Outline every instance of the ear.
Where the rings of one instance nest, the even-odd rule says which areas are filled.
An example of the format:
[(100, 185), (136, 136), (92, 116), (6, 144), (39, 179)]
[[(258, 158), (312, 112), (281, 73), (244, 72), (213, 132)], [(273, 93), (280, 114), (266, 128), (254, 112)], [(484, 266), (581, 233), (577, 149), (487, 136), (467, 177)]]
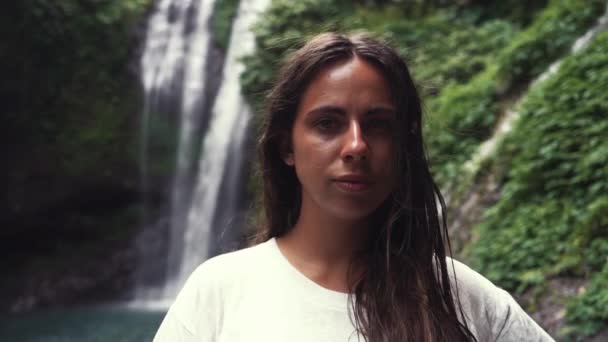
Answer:
[(289, 166), (294, 166), (295, 162), (294, 158), (293, 151), (289, 137), (283, 136), (279, 144), (279, 149), (281, 157), (285, 163)]
[(283, 158), (284, 162), (289, 166), (294, 166), (295, 162), (293, 157), (293, 153), (291, 152), (290, 152)]

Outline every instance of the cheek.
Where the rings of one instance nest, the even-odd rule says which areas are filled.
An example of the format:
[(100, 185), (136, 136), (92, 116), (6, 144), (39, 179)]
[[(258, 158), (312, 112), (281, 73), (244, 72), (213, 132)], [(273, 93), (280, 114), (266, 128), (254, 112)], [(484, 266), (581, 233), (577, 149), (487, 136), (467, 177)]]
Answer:
[(294, 156), (297, 164), (300, 163), (299, 167), (314, 170), (326, 168), (335, 158), (337, 142), (324, 140), (318, 137), (309, 136), (303, 138), (296, 142), (294, 142)]
[(394, 184), (396, 178), (397, 172), (397, 164), (396, 166), (397, 155), (396, 150), (394, 146), (391, 142), (387, 142), (382, 144), (378, 150), (378, 154), (377, 154), (379, 166), (381, 171), (380, 172), (386, 176), (389, 183)]
[(393, 141), (381, 139), (375, 143), (375, 148), (374, 153), (377, 157), (377, 158), (382, 160), (386, 165), (393, 164), (396, 159), (396, 151)]

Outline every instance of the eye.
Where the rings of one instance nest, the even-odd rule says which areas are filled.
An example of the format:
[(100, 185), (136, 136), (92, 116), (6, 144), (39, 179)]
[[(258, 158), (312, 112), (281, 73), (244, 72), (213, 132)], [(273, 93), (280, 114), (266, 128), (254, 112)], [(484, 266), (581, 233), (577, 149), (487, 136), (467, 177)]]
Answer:
[(376, 132), (387, 132), (391, 130), (392, 128), (392, 124), (391, 120), (379, 118), (375, 118), (368, 121), (365, 125), (366, 130), (367, 130), (373, 133)]
[(329, 117), (324, 117), (322, 118), (321, 118), (315, 122), (315, 127), (321, 131), (322, 132), (330, 132), (338, 128), (339, 123), (335, 118)]

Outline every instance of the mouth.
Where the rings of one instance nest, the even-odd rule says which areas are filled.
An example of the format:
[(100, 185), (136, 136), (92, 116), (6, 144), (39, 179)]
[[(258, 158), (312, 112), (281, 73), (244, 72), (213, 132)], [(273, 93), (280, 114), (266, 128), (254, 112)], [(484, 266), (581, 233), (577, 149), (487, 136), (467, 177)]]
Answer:
[(341, 176), (334, 179), (333, 181), (338, 188), (346, 192), (363, 192), (371, 188), (373, 183), (368, 177), (356, 175), (344, 175), (346, 176)]

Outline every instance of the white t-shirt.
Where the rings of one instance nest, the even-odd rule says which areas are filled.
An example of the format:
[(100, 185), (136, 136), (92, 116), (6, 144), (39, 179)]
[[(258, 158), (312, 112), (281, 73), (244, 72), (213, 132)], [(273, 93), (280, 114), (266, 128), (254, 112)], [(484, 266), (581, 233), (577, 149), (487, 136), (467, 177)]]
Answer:
[[(273, 239), (256, 246), (211, 258), (198, 267), (189, 278), (165, 317), (153, 342), (349, 342), (365, 341), (357, 335), (348, 313), (347, 294), (326, 289), (300, 273), (284, 256)], [(458, 282), (459, 293), (469, 328), (479, 341), (554, 341), (521, 308), (509, 294), (463, 264), (453, 260)]]

